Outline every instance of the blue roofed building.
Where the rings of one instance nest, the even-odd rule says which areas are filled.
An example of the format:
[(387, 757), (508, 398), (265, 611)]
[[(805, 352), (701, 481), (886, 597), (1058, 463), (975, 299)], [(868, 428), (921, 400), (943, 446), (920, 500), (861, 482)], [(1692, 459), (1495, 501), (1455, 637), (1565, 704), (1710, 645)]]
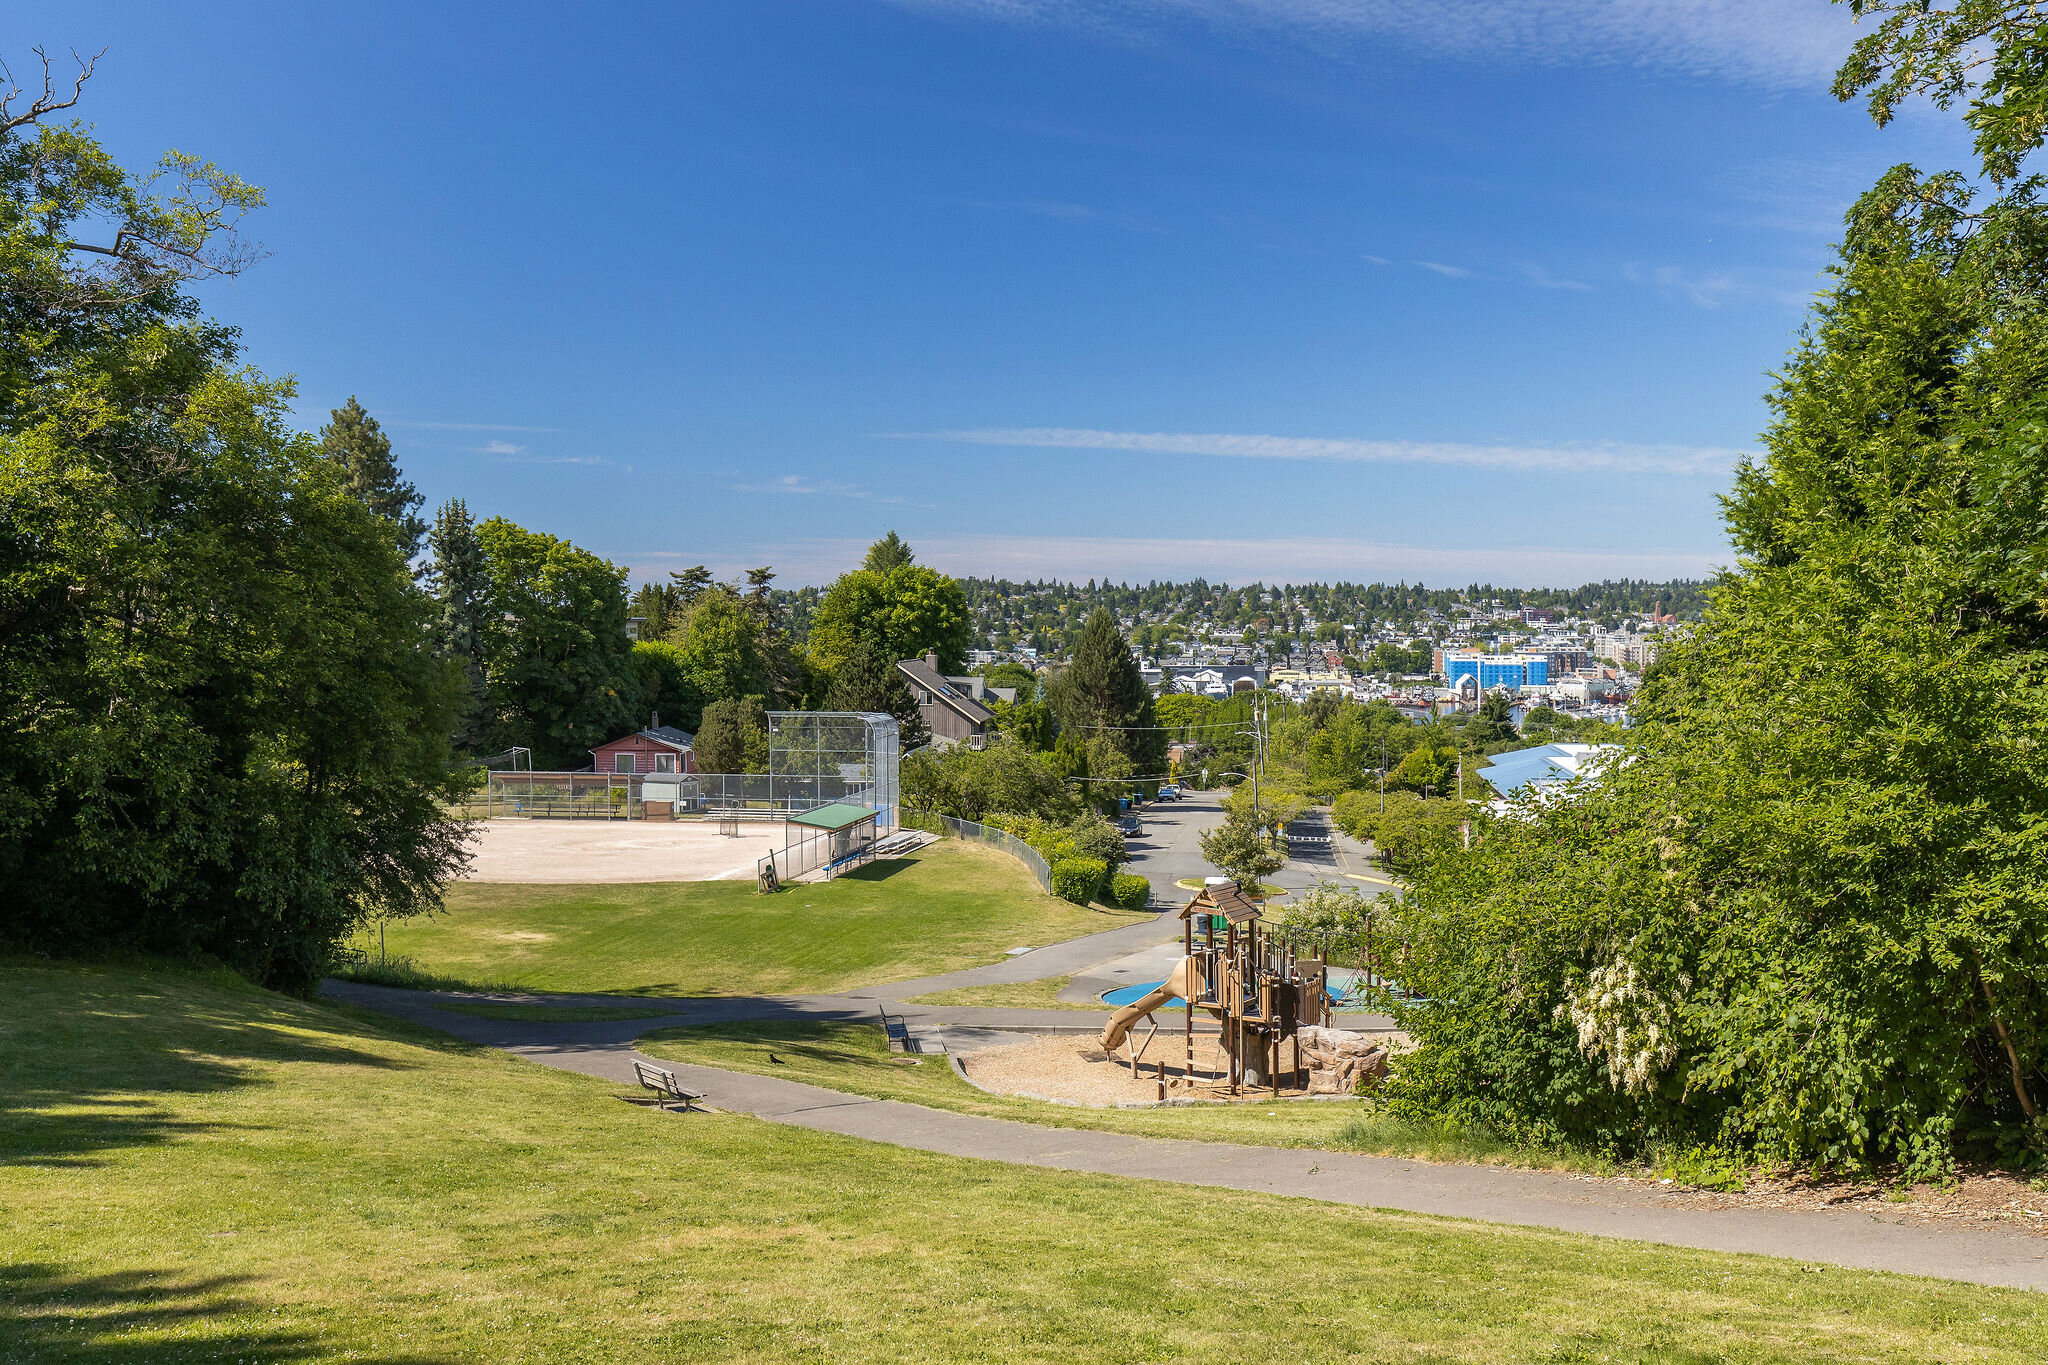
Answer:
[(1477, 773), (1497, 792), (1492, 806), (1497, 812), (1504, 810), (1509, 799), (1532, 793), (1540, 795), (1591, 773), (1600, 761), (1621, 747), (1613, 744), (1562, 743), (1545, 745), (1494, 755), (1488, 766)]

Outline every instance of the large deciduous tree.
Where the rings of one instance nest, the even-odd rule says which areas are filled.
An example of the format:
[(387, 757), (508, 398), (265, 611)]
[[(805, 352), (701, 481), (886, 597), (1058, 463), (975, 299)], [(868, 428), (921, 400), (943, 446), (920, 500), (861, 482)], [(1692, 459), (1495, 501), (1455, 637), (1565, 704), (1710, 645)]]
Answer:
[(532, 750), (536, 767), (574, 769), (588, 765), (591, 749), (632, 726), (638, 710), (638, 689), (631, 665), (631, 641), (626, 635), (625, 571), (564, 540), (494, 517), (477, 528), (491, 579), (491, 608), (484, 633), (495, 747), (523, 746)]
[[(1898, 1161), (1912, 1176), (1942, 1175), (1962, 1155), (2038, 1163), (2048, 1147), (2048, 631), (2048, 270), (2048, 217), (2017, 170), (2042, 138), (2044, 28), (2030, 6), (1871, 4), (1857, 8), (1887, 17), (1843, 73), (1844, 92), (1877, 86), (1881, 116), (1893, 95), (1919, 87), (1960, 97), (1978, 69), (1992, 78), (1970, 101), (1987, 172), (2010, 187), (1980, 202), (1958, 176), (1894, 168), (1850, 212), (1834, 275), (1773, 391), (1763, 457), (1740, 467), (1725, 512), (1740, 564), (1714, 592), (1698, 631), (1668, 645), (1646, 686), (1627, 752), (1596, 787), (1492, 823), (1473, 850), (1435, 856), (1405, 902), (1404, 1023), (1420, 1047), (1396, 1075), (1395, 1102), (1531, 1135), (1626, 1149), (1657, 1142), (1711, 1142), (1776, 1158), (1858, 1169)], [(1983, 69), (1952, 45), (1958, 22), (2019, 16), (1969, 38), (1992, 58)]]
[(957, 672), (964, 664), (972, 633), (972, 617), (959, 582), (911, 560), (907, 547), (884, 540), (870, 551), (870, 559), (889, 568), (868, 567), (840, 576), (826, 592), (811, 621), (808, 644), (814, 664), (827, 674), (836, 673), (864, 642), (878, 643), (897, 660), (937, 654), (941, 672)]
[(444, 816), (455, 675), (430, 649), (432, 604), (412, 583), (390, 524), (367, 508), (314, 440), (287, 427), (291, 387), (240, 367), (234, 331), (205, 319), (186, 287), (195, 277), (234, 273), (254, 255), (236, 233), (240, 215), (262, 202), (258, 191), (204, 161), (174, 153), (150, 176), (126, 173), (81, 129), (44, 122), (75, 99), (49, 89), (40, 98), (0, 97), (0, 881), (6, 906), (0, 937), (37, 951), (143, 951), (211, 955), (272, 986), (309, 989), (338, 939), (369, 915), (407, 914), (437, 903), (441, 882), (463, 863), (460, 827)]

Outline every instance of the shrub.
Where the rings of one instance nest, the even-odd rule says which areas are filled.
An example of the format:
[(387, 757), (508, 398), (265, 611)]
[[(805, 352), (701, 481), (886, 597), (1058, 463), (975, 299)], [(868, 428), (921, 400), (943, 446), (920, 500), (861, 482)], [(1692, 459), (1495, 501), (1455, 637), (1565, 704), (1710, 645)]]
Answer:
[(1148, 879), (1133, 873), (1123, 873), (1115, 875), (1111, 882), (1111, 896), (1114, 903), (1126, 909), (1142, 910), (1150, 906), (1151, 890)]
[(1076, 904), (1088, 904), (1100, 895), (1108, 874), (1107, 864), (1099, 858), (1069, 857), (1052, 863), (1052, 882), (1054, 894)]

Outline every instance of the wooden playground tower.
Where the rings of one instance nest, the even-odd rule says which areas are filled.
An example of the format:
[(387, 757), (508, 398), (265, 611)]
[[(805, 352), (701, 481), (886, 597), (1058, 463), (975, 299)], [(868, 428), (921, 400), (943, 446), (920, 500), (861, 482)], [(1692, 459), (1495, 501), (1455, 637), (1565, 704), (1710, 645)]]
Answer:
[[(1181, 910), (1186, 958), (1174, 978), (1186, 1003), (1184, 1031), (1188, 1075), (1192, 1075), (1194, 1057), (1193, 1012), (1199, 1008), (1219, 1019), (1232, 1094), (1268, 1085), (1279, 1096), (1281, 1045), (1305, 1025), (1327, 1026), (1331, 1023), (1325, 960), (1301, 957), (1263, 929), (1261, 902), (1245, 896), (1235, 881), (1207, 885)], [(1300, 1049), (1296, 1046), (1294, 1072), (1302, 1073)], [(1298, 1075), (1305, 1090), (1306, 1074)]]

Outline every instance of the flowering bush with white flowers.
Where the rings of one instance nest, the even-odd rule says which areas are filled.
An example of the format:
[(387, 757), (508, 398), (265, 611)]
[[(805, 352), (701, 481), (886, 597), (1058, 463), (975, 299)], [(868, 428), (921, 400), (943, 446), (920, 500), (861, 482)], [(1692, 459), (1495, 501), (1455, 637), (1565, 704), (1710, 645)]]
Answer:
[(1647, 1095), (1657, 1079), (1678, 1057), (1669, 1006), (1646, 986), (1636, 968), (1619, 955), (1610, 964), (1592, 970), (1582, 988), (1574, 992), (1555, 1011), (1557, 1018), (1569, 1018), (1576, 1030), (1579, 1050), (1591, 1060), (1605, 1061), (1611, 1086)]

